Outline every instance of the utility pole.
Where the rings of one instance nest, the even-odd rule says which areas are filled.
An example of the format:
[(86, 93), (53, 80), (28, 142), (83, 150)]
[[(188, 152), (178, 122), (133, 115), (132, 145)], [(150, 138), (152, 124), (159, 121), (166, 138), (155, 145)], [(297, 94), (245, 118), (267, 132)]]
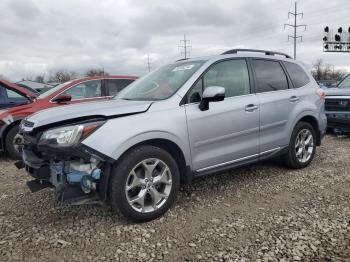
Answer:
[(146, 66), (147, 64), (148, 72), (152, 71), (151, 70), (151, 68), (152, 60), (150, 58), (149, 53), (147, 56)]
[(288, 35), (288, 42), (291, 37), (294, 41), (294, 59), (296, 59), (296, 42), (297, 38), (300, 38), (302, 42), (302, 36), (297, 36), (297, 28), (300, 27), (304, 27), (306, 32), (306, 25), (304, 24), (297, 24), (297, 18), (300, 14), (303, 19), (303, 13), (298, 13), (297, 10), (297, 2), (295, 2), (295, 6), (294, 13), (292, 12), (288, 12), (288, 20), (290, 16), (290, 15), (294, 16), (294, 24), (284, 24), (284, 29), (288, 26), (292, 27), (294, 30), (294, 36)]
[(184, 37), (182, 41), (181, 39), (180, 42), (179, 49), (181, 50), (181, 54), (184, 55), (184, 59), (186, 59), (190, 57), (190, 51), (192, 47), (190, 44), (189, 46), (190, 42), (191, 41), (186, 39), (186, 35), (184, 33)]

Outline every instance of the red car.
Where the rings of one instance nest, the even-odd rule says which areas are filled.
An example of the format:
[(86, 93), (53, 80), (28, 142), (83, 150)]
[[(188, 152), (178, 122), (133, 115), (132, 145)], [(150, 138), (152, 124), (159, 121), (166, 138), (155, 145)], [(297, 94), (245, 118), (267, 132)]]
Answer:
[(109, 99), (112, 97), (132, 82), (137, 79), (137, 77), (131, 76), (96, 76), (94, 77), (87, 77), (74, 80), (61, 84), (49, 90), (35, 98), (32, 103), (17, 106), (4, 110), (0, 110), (0, 150), (5, 151), (13, 158), (20, 158), (20, 154), (17, 145), (22, 143), (22, 137), (18, 133), (20, 121), (28, 116), (41, 110), (53, 107), (77, 103), (95, 101)]

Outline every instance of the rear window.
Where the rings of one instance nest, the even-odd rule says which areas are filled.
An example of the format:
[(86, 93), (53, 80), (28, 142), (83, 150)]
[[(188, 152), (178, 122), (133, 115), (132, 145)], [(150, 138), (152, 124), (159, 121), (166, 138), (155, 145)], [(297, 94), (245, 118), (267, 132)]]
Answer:
[(288, 73), (295, 88), (298, 88), (303, 86), (310, 82), (309, 78), (303, 69), (298, 65), (294, 63), (288, 62), (284, 62), (284, 64)]
[(254, 69), (257, 84), (256, 88), (257, 88), (256, 92), (259, 93), (275, 91), (284, 90), (288, 89), (288, 83), (287, 78), (279, 62), (275, 61), (267, 60), (256, 60), (252, 60), (252, 65)]

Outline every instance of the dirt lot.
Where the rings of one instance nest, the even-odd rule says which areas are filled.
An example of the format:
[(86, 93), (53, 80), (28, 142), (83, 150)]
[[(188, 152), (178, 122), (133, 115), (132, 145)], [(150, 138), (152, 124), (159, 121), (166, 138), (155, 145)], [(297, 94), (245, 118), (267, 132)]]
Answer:
[(260, 261), (291, 260), (314, 261), (324, 260), (339, 261), (350, 261), (350, 139), (327, 136), (311, 166), (303, 170), (288, 170), (276, 161), (267, 162), (216, 176), (195, 180), (192, 197), (180, 192), (177, 202), (164, 218), (145, 224), (129, 224), (121, 217), (115, 216), (107, 207), (93, 206), (63, 206), (55, 203), (49, 188), (35, 194), (30, 193), (25, 184), (27, 178), (23, 171), (17, 171), (12, 162), (1, 156), (0, 163), (0, 260), (7, 261), (152, 261), (160, 260), (165, 261)]

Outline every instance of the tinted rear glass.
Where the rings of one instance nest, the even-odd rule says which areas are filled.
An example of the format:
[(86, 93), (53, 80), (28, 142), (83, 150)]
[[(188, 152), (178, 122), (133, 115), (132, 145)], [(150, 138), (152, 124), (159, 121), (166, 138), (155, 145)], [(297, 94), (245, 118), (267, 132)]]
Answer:
[(252, 66), (253, 66), (256, 78), (257, 89), (256, 92), (259, 93), (266, 92), (283, 90), (288, 89), (288, 83), (287, 78), (279, 62), (275, 61), (265, 60), (252, 60)]
[(302, 68), (298, 65), (294, 63), (288, 62), (284, 62), (284, 64), (289, 75), (292, 81), (295, 88), (298, 88), (303, 86), (309, 83), (309, 78)]

